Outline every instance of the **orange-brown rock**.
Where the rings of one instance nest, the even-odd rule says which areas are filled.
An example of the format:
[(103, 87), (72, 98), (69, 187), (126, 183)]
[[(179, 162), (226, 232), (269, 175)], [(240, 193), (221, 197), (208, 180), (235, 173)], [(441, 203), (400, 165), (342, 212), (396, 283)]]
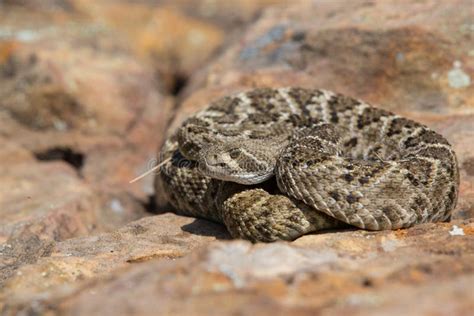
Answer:
[[(0, 295), (0, 302), (22, 301), (31, 299), (47, 291), (65, 286), (69, 287), (80, 281), (107, 274), (112, 271), (128, 268), (136, 264), (158, 258), (173, 260), (189, 253), (193, 250), (217, 239), (229, 239), (230, 237), (223, 226), (205, 221), (182, 217), (172, 214), (164, 214), (159, 216), (147, 217), (131, 223), (117, 231), (88, 237), (74, 238), (59, 242), (50, 242), (37, 250), (42, 253), (29, 262), (23, 259), (22, 266), (10, 273), (8, 281), (0, 279), (1, 288)], [(14, 251), (13, 246), (5, 246), (2, 250), (7, 254)], [(30, 240), (28, 244), (33, 248), (37, 240)], [(23, 257), (35, 255), (31, 253), (20, 253)]]
[(209, 1), (205, 0), (189, 1), (172, 1), (168, 0), (152, 1), (107, 1), (73, 0), (74, 8), (94, 20), (108, 25), (123, 34), (131, 44), (132, 49), (141, 56), (149, 59), (157, 70), (167, 90), (176, 92), (188, 77), (212, 57), (222, 45), (236, 39), (245, 23), (252, 21), (265, 6), (285, 2), (280, 0)]
[(242, 38), (231, 45), (207, 67), (194, 76), (186, 90), (188, 97), (183, 104), (186, 109), (183, 114), (203, 106), (211, 98), (237, 90), (259, 86), (298, 86), (324, 88), (361, 98), (392, 110), (421, 111), (440, 113), (457, 113), (472, 112), (474, 95), (472, 87), (473, 69), (470, 28), (471, 2), (464, 0), (439, 3), (435, 1), (407, 2), (400, 6), (396, 1), (367, 2), (355, 1), (348, 4), (339, 2), (316, 2), (304, 1), (281, 8), (268, 8)]
[[(468, 315), (472, 307), (474, 243), (472, 234), (473, 220), (463, 222), (457, 221), (450, 224), (426, 224), (402, 231), (369, 232), (363, 231), (336, 232), (305, 236), (291, 244), (283, 243), (252, 245), (247, 242), (239, 241), (215, 243), (206, 249), (177, 260), (156, 260), (131, 266), (125, 270), (116, 271), (108, 277), (79, 283), (75, 288), (64, 287), (44, 292), (40, 295), (14, 296), (4, 307), (4, 311), (8, 316), (19, 312), (55, 315), (101, 315), (105, 314), (124, 315), (130, 314), (145, 315), (159, 314), (168, 315), (256, 315), (274, 313), (281, 315), (344, 315), (351, 314), (396, 315), (445, 314)], [(24, 268), (19, 280), (26, 280), (29, 275), (34, 275), (30, 289), (40, 280), (38, 264)], [(44, 271), (46, 276), (58, 274), (57, 267)], [(454, 224), (464, 235), (454, 234)], [(83, 254), (90, 251), (87, 246), (78, 251)], [(77, 257), (80, 253), (74, 252), (72, 256)]]
[[(173, 102), (158, 93), (152, 71), (117, 42), (107, 32), (92, 36), (85, 31), (63, 30), (58, 26), (53, 26), (47, 35), (31, 31), (35, 38), (26, 42), (19, 35), (21, 31), (12, 32), (17, 35), (4, 43), (4, 55), (0, 64), (0, 132), (5, 137), (31, 152), (40, 160), (65, 160), (78, 170), (79, 175), (104, 194), (102, 199), (105, 207), (118, 200), (140, 209), (139, 203), (135, 202), (137, 198), (144, 200), (152, 193), (152, 179), (131, 185), (127, 182), (148, 168), (164, 133)], [(117, 221), (122, 223), (137, 217), (138, 212), (123, 208), (122, 215), (110, 210), (111, 222)], [(58, 40), (67, 34), (71, 35), (67, 40)]]
[(31, 161), (6, 164), (0, 164), (0, 273), (0, 284), (14, 273), (16, 269), (22, 265), (36, 262), (38, 258), (49, 254), (54, 241), (58, 241), (91, 233), (99, 229), (98, 214), (100, 210), (100, 204), (92, 189), (78, 178), (74, 169), (61, 162), (39, 163)]
[(40, 257), (48, 254), (51, 246), (55, 242), (116, 227), (145, 215), (145, 204), (152, 193), (152, 178), (132, 185), (127, 182), (147, 169), (165, 130), (173, 102), (158, 92), (154, 75), (147, 65), (128, 51), (127, 47), (109, 31), (81, 23), (78, 17), (67, 13), (37, 12), (21, 7), (1, 5), (0, 17), (0, 142), (2, 149), (0, 156), (0, 211), (1, 283), (21, 265), (35, 262)]

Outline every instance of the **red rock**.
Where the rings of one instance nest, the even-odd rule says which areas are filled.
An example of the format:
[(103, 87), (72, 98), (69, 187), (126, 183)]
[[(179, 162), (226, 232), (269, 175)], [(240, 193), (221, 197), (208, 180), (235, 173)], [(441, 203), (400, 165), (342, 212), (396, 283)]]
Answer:
[(8, 140), (0, 137), (0, 146), (2, 149), (0, 152), (0, 163), (4, 165), (11, 164), (31, 162), (34, 162), (34, 158), (32, 154), (27, 149), (23, 148), (19, 145), (14, 142)]
[(200, 67), (212, 57), (223, 43), (228, 42), (239, 34), (244, 25), (255, 18), (264, 7), (281, 1), (269, 0), (247, 1), (222, 1), (218, 2), (200, 1), (158, 1), (152, 2), (122, 1), (118, 2), (110, 1), (103, 1), (73, 0), (68, 3), (76, 11), (89, 18), (95, 23), (105, 25), (118, 32), (127, 39), (131, 50), (151, 63), (159, 75), (162, 86), (166, 91), (179, 92), (180, 86)]

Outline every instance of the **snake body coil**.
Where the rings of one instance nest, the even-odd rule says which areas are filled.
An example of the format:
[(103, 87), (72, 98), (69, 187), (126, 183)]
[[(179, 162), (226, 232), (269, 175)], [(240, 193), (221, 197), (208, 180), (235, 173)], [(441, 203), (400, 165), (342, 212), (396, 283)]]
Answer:
[(162, 150), (165, 159), (172, 158), (162, 168), (156, 179), (157, 186), (179, 213), (224, 222), (232, 236), (257, 241), (291, 240), (309, 232), (344, 225), (350, 225), (369, 230), (397, 229), (427, 222), (443, 221), (448, 219), (457, 202), (459, 178), (456, 156), (447, 140), (424, 125), (372, 106), (362, 101), (328, 91), (297, 88), (257, 89), (222, 98), (210, 104), (208, 108), (187, 119), (174, 135), (167, 140)]

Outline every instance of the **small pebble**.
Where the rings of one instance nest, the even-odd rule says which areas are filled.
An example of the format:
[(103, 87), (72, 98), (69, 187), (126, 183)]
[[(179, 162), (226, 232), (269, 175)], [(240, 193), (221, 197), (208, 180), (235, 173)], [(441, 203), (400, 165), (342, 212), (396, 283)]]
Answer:
[(465, 235), (463, 229), (457, 226), (458, 225), (453, 225), (452, 230), (448, 233), (452, 236), (463, 236)]
[(460, 61), (456, 61), (453, 63), (453, 67), (448, 73), (448, 80), (450, 87), (457, 89), (464, 88), (469, 86), (471, 81), (470, 76), (461, 69), (462, 65)]

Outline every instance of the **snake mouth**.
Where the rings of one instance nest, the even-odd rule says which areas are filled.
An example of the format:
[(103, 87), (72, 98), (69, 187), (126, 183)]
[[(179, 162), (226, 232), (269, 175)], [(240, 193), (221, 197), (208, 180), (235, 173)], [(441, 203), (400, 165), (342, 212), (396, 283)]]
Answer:
[(246, 185), (251, 185), (261, 183), (269, 179), (273, 176), (273, 172), (239, 172), (229, 173), (227, 169), (225, 164), (216, 164), (214, 165), (208, 164), (205, 158), (198, 162), (199, 170), (202, 174), (211, 178), (220, 180), (224, 181), (233, 182)]

